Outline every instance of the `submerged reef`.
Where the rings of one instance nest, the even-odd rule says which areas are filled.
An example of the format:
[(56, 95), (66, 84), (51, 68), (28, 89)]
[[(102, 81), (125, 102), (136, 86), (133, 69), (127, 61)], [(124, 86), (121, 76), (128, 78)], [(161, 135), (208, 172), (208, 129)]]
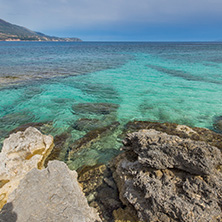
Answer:
[[(1, 191), (2, 209), (0, 213), (0, 221), (100, 221), (137, 222), (142, 221), (147, 222), (151, 221), (170, 222), (178, 221), (187, 222), (206, 222), (210, 221), (217, 222), (222, 220), (222, 135), (207, 129), (174, 124), (143, 121), (134, 121), (127, 123), (119, 134), (118, 139), (123, 139), (122, 152), (118, 151), (113, 159), (106, 164), (100, 163), (93, 165), (82, 165), (77, 171), (70, 171), (66, 165), (60, 161), (54, 161), (61, 155), (64, 146), (70, 147), (69, 152), (65, 154), (68, 159), (68, 165), (77, 158), (74, 154), (79, 150), (91, 149), (93, 143), (106, 141), (109, 137), (119, 126), (119, 122), (113, 122), (109, 125), (104, 125), (96, 119), (82, 119), (77, 120), (72, 127), (86, 132), (85, 136), (77, 140), (72, 144), (69, 139), (70, 133), (63, 133), (54, 138), (54, 143), (51, 136), (44, 136), (36, 128), (23, 126), (14, 131), (21, 129), (25, 131), (15, 133), (5, 140), (1, 155), (5, 155), (6, 147), (11, 147), (0, 169), (1, 181), (1, 190), (7, 190), (12, 179), (6, 176), (13, 174), (13, 179), (20, 172), (24, 172), (13, 189), (7, 196)], [(39, 157), (40, 163), (36, 163), (31, 167), (27, 168), (27, 161)], [(39, 148), (42, 142), (47, 137), (49, 152)], [(36, 146), (33, 152), (28, 149)], [(10, 165), (6, 174), (4, 169)], [(18, 164), (21, 170), (16, 171)], [(18, 153), (20, 158), (17, 165)], [(106, 107), (101, 107), (107, 112)], [(99, 112), (96, 107), (94, 111)], [(47, 155), (42, 156), (46, 151)]]

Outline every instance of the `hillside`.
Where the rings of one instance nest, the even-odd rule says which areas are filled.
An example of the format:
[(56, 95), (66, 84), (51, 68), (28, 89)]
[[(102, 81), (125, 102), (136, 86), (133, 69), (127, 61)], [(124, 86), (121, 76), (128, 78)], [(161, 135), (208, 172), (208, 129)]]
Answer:
[(1, 19), (0, 20), (0, 41), (65, 41), (69, 42), (82, 41), (78, 38), (63, 38), (48, 36), (42, 33), (32, 31), (32, 30), (27, 29), (27, 28), (12, 24)]

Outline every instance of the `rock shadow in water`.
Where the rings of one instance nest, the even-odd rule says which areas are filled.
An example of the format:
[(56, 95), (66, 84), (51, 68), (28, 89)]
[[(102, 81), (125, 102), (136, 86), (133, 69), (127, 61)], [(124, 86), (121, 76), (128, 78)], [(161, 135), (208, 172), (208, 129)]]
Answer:
[(96, 100), (100, 100), (104, 101), (105, 100), (119, 103), (121, 100), (120, 96), (118, 93), (111, 85), (99, 83), (93, 83), (87, 82), (83, 81), (85, 82), (73, 82), (72, 85), (73, 87), (78, 89), (82, 91), (83, 93), (94, 97), (98, 99)]
[(220, 116), (218, 116), (214, 117), (213, 130), (219, 133), (222, 133), (222, 115)]
[(90, 114), (103, 115), (107, 115), (111, 113), (116, 112), (119, 106), (118, 104), (110, 103), (78, 103), (73, 105), (72, 108), (74, 114)]
[(195, 76), (188, 72), (183, 71), (179, 70), (170, 69), (163, 67), (155, 65), (148, 65), (146, 66), (159, 72), (160, 72), (170, 75), (174, 77), (179, 77), (189, 81), (194, 81), (205, 82), (217, 84), (222, 84), (222, 82), (220, 81), (207, 79), (199, 76)]

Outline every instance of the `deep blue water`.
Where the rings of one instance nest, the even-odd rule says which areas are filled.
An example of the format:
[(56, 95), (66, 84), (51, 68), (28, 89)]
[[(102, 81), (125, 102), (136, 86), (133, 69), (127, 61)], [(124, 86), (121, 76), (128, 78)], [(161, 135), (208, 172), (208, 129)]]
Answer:
[[(93, 164), (97, 162), (102, 162), (107, 160), (118, 151), (120, 144), (118, 137), (122, 126), (130, 120), (137, 120), (164, 121), (201, 127), (212, 128), (215, 118), (222, 115), (222, 43), (98, 43), (94, 42), (68, 43), (18, 42), (0, 42), (0, 134), (1, 140), (13, 129), (22, 124), (33, 122), (42, 122), (49, 121), (48, 132), (55, 136), (67, 131), (71, 134), (70, 143), (85, 135), (87, 131), (73, 127), (79, 119), (84, 118), (101, 120), (103, 126), (116, 121), (120, 122), (120, 127), (100, 141), (84, 151), (80, 151), (69, 163), (70, 167), (77, 168), (83, 164)], [(91, 106), (87, 107), (88, 103), (106, 103), (117, 104), (118, 108), (109, 112), (99, 110), (98, 105), (96, 111), (90, 112)], [(64, 153), (68, 145), (64, 146)]]

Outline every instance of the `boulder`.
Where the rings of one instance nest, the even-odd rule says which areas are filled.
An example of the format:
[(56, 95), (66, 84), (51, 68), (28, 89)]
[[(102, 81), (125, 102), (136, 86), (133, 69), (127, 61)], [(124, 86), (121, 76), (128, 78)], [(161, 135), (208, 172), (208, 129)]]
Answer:
[(214, 222), (222, 220), (222, 169), (222, 164), (221, 151), (216, 147), (202, 141), (195, 141), (190, 139), (188, 134), (193, 135), (196, 134), (191, 130), (183, 126), (178, 126), (173, 129), (183, 131), (183, 135), (187, 134), (187, 138), (182, 138), (154, 130), (141, 130), (135, 133), (129, 134), (124, 142), (124, 148), (125, 152), (116, 157), (113, 162), (113, 175), (119, 189), (121, 202), (127, 207), (133, 207), (140, 221), (167, 221), (172, 222), (176, 221), (187, 222)]
[(87, 201), (82, 192), (77, 180), (77, 172), (69, 170), (65, 163), (56, 160), (49, 162), (49, 163), (47, 168), (42, 170), (35, 168), (30, 171), (21, 181), (17, 189), (10, 195), (6, 205), (5, 205), (0, 213), (0, 222), (37, 222), (44, 221), (52, 222), (56, 221), (63, 222), (92, 222), (101, 221), (95, 210), (93, 208), (89, 207)]
[(3, 146), (2, 150), (0, 154), (0, 209), (6, 203), (8, 196), (12, 191), (16, 189), (20, 181), (31, 169), (35, 168), (42, 169), (46, 158), (52, 150), (53, 146), (53, 137), (44, 135), (39, 131), (36, 128), (30, 127), (23, 132), (18, 132), (10, 135), (10, 137), (4, 140)]

